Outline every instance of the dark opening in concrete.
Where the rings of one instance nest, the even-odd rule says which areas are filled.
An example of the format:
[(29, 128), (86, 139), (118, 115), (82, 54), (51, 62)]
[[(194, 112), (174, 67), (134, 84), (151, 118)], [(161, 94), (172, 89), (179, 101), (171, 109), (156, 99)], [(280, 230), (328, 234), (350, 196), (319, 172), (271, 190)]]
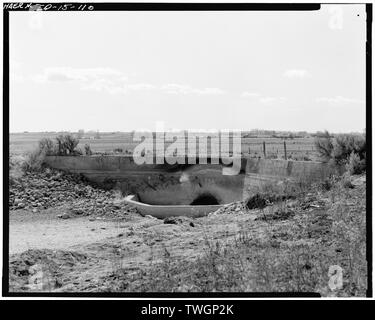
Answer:
[(218, 205), (219, 203), (217, 199), (213, 196), (210, 194), (203, 194), (199, 196), (190, 204), (193, 205)]

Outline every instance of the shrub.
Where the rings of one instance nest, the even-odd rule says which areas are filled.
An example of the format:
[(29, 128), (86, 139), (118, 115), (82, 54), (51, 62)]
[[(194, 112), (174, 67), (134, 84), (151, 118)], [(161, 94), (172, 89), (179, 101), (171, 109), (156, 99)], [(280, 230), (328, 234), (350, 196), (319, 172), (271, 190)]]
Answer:
[(57, 155), (65, 155), (66, 153), (66, 149), (64, 143), (64, 136), (62, 135), (56, 137), (57, 143)]
[(25, 161), (25, 157), (17, 155), (13, 155), (9, 156), (9, 185), (13, 185), (23, 177), (24, 172), (22, 168)]
[(267, 206), (268, 200), (267, 198), (259, 194), (255, 194), (257, 195), (251, 197), (246, 201), (246, 205), (248, 209), (255, 209), (259, 208), (262, 209)]
[(361, 160), (359, 155), (356, 153), (352, 152), (350, 155), (346, 165), (346, 168), (349, 173), (353, 175), (356, 174), (360, 174), (365, 171), (366, 164), (364, 159)]
[(46, 138), (44, 138), (39, 141), (38, 146), (35, 150), (27, 154), (24, 160), (20, 166), (20, 167), (24, 172), (33, 171), (40, 171), (43, 169), (43, 165), (45, 157), (46, 156), (55, 155), (56, 153), (56, 146), (52, 139)]
[(332, 139), (328, 131), (323, 132), (325, 133), (318, 135), (320, 136), (315, 137), (314, 141), (315, 147), (320, 157), (327, 161), (331, 158), (333, 149), (333, 144)]
[(44, 154), (48, 156), (50, 155), (54, 155), (56, 151), (56, 146), (52, 139), (46, 138), (44, 138), (39, 141), (39, 151), (44, 153)]
[(123, 153), (123, 149), (121, 148), (116, 148), (112, 151), (115, 153)]
[(348, 160), (352, 153), (358, 154), (360, 160), (365, 159), (366, 151), (366, 141), (364, 135), (342, 134), (336, 137), (333, 144), (332, 157), (337, 164), (346, 164)]
[(89, 144), (85, 144), (84, 148), (85, 152), (86, 155), (91, 156), (93, 154), (91, 148)]
[(83, 153), (78, 150), (76, 150), (76, 148), (80, 140), (76, 138), (71, 135), (67, 134), (69, 135), (60, 135), (56, 137), (57, 143), (57, 155), (75, 155)]
[(37, 149), (32, 152), (31, 152), (26, 156), (25, 161), (22, 166), (23, 171), (27, 172), (30, 171), (41, 171), (43, 167), (44, 160), (46, 153), (42, 150)]
[(352, 174), (357, 174), (363, 172), (366, 166), (366, 140), (365, 135), (357, 134), (343, 134), (337, 135), (333, 140), (327, 130), (326, 132), (316, 137), (314, 143), (319, 155), (324, 161), (332, 163), (332, 164), (341, 166), (345, 165), (347, 170)]

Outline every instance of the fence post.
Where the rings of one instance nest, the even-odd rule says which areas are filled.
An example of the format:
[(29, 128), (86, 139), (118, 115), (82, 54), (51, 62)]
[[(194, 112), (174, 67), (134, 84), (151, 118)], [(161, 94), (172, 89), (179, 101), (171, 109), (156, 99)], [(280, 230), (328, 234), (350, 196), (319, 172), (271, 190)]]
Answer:
[(286, 145), (286, 141), (284, 141), (284, 156), (285, 160), (287, 160), (287, 156)]
[(263, 142), (263, 149), (264, 157), (266, 160), (266, 145), (264, 140)]

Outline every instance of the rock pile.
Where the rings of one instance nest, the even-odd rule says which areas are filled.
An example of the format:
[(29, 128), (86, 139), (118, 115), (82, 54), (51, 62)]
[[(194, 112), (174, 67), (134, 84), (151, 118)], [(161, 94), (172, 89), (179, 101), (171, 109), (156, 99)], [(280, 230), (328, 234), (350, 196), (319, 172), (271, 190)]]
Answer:
[(16, 180), (10, 185), (9, 196), (9, 205), (10, 209), (35, 208), (46, 208), (58, 205), (80, 198), (90, 198), (94, 199), (101, 195), (105, 195), (107, 191), (96, 189), (84, 182), (82, 177), (63, 173), (53, 170), (48, 169), (42, 172), (26, 172), (23, 176)]
[(121, 197), (118, 192), (113, 190), (107, 191), (90, 185), (82, 176), (64, 173), (56, 170), (47, 169), (42, 172), (27, 172), (21, 177), (10, 184), (9, 197), (9, 206), (10, 210), (25, 209), (29, 209), (36, 213), (39, 210), (61, 205), (65, 204), (69, 204), (69, 214), (75, 215), (108, 214), (112, 214), (135, 211), (137, 210), (120, 201)]
[(137, 208), (133, 207), (128, 204), (123, 202), (116, 198), (112, 197), (99, 197), (96, 199), (83, 199), (77, 200), (72, 202), (70, 206), (70, 213), (74, 215), (97, 215), (101, 216), (108, 215), (112, 217), (123, 217), (124, 213), (138, 213)]

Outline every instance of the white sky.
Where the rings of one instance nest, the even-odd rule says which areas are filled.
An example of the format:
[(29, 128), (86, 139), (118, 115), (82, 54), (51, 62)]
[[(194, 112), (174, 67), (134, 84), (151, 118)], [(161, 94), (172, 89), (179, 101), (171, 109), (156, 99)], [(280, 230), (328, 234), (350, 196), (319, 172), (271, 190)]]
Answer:
[(226, 128), (248, 130), (256, 128), (277, 130), (314, 131), (327, 129), (333, 132), (362, 131), (365, 127), (365, 66), (366, 14), (364, 5), (324, 5), (320, 11), (292, 12), (48, 12), (10, 12), (10, 132), (76, 130), (124, 131), (155, 128), (155, 121), (164, 121), (166, 128), (189, 129), (221, 129)]

